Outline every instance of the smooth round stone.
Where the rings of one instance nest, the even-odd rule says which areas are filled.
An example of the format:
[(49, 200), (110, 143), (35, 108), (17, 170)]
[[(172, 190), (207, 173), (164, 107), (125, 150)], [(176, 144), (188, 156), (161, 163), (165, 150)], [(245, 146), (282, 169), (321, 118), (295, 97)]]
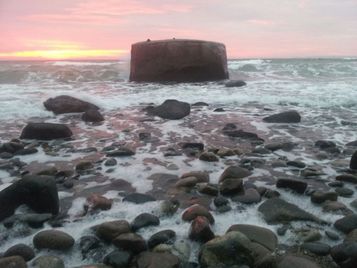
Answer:
[(152, 214), (146, 213), (142, 213), (135, 218), (131, 224), (131, 229), (134, 231), (136, 231), (144, 227), (151, 226), (158, 226), (160, 223), (160, 221), (158, 217)]
[(323, 243), (317, 242), (308, 242), (301, 245), (301, 248), (309, 251), (315, 254), (320, 256), (324, 256), (329, 254), (330, 250), (331, 249), (329, 245)]
[(331, 231), (327, 231), (329, 230), (325, 231), (326, 236), (332, 240), (336, 241), (340, 239), (339, 235), (338, 234)]
[(345, 233), (348, 233), (357, 228), (357, 214), (350, 214), (352, 215), (348, 215), (338, 220), (334, 223), (335, 228)]
[(338, 194), (339, 196), (346, 197), (351, 197), (353, 195), (354, 191), (348, 188), (340, 187), (336, 188), (335, 190)]
[(141, 236), (134, 233), (124, 233), (126, 234), (122, 234), (115, 238), (112, 242), (114, 245), (120, 249), (130, 251), (136, 254), (146, 250), (147, 248), (146, 241)]
[(73, 237), (66, 233), (58, 230), (46, 230), (38, 233), (34, 236), (33, 241), (34, 246), (39, 249), (44, 249), (63, 250), (67, 250), (71, 248), (74, 244), (75, 240), (74, 241)]
[(25, 261), (22, 257), (18, 256), (12, 256), (10, 257), (0, 258), (0, 267), (3, 268), (27, 268), (26, 262)]
[(11, 247), (4, 253), (4, 257), (16, 256), (20, 256), (26, 261), (28, 261), (34, 258), (35, 256), (34, 250), (30, 247), (24, 244), (18, 244)]
[(117, 165), (117, 160), (114, 158), (111, 158), (107, 159), (104, 163), (105, 166), (113, 166)]
[(344, 185), (345, 184), (341, 181), (335, 181), (327, 184), (329, 185), (327, 186), (334, 187), (343, 187)]
[(128, 267), (132, 255), (130, 252), (126, 251), (118, 250), (114, 250), (106, 256), (105, 257), (103, 261), (103, 263), (112, 267), (119, 268), (124, 268)]
[(63, 260), (58, 257), (54, 256), (41, 256), (36, 259), (35, 259), (33, 263), (33, 267), (38, 268), (65, 268), (65, 266)]
[(172, 230), (163, 230), (154, 234), (149, 238), (148, 242), (148, 246), (149, 248), (153, 248), (158, 245), (161, 244), (173, 244), (176, 238), (176, 233)]
[(339, 195), (335, 192), (328, 192), (316, 191), (312, 193), (311, 198), (311, 202), (315, 203), (320, 204), (326, 201), (326, 200), (335, 201), (337, 200), (338, 196)]
[(130, 226), (128, 222), (124, 220), (119, 220), (117, 221), (105, 222), (101, 224), (96, 227), (96, 235), (102, 239), (108, 242), (110, 242), (115, 238), (121, 234), (131, 232), (131, 230)]

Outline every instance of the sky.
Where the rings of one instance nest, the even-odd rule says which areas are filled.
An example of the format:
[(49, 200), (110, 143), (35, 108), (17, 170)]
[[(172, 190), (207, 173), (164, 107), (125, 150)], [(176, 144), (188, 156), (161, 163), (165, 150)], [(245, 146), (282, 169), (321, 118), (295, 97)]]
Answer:
[(177, 38), (201, 39), (225, 43), (229, 58), (271, 58), (357, 56), (357, 0), (190, 0), (53, 0), (0, 0), (0, 60), (49, 59), (121, 59), (129, 57), (131, 44), (138, 41)]

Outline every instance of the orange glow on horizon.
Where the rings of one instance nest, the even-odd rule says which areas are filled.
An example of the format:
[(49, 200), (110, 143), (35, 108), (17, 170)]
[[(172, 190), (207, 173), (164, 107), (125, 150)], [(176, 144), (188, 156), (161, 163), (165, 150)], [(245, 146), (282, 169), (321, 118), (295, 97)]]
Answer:
[(129, 51), (120, 49), (116, 50), (96, 49), (51, 49), (45, 50), (36, 50), (20, 51), (0, 53), (0, 57), (4, 58), (13, 59), (45, 59), (52, 60), (81, 59), (85, 58), (89, 59), (110, 58), (117, 58), (122, 55), (127, 53)]

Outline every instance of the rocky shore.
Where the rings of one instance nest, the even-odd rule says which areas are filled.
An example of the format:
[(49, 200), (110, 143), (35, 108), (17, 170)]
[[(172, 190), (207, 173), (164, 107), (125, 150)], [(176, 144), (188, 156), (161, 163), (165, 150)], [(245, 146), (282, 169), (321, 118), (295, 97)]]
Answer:
[[(357, 267), (357, 141), (351, 140), (343, 146), (332, 139), (319, 139), (319, 131), (312, 133), (303, 113), (291, 108), (275, 111), (257, 105), (253, 108), (212, 107), (209, 103), (189, 103), (168, 99), (164, 103), (146, 104), (126, 110), (107, 112), (95, 105), (69, 96), (57, 96), (46, 101), (43, 107), (56, 114), (55, 118), (33, 120), (22, 126), (12, 125), (3, 133), (7, 140), (0, 145), (0, 267), (37, 267), (42, 268), (83, 267), (134, 267), (138, 268), (151, 267), (171, 268), (176, 267), (237, 267), (278, 268), (337, 267), (348, 268)], [(245, 86), (241, 81), (230, 81), (226, 87)]]

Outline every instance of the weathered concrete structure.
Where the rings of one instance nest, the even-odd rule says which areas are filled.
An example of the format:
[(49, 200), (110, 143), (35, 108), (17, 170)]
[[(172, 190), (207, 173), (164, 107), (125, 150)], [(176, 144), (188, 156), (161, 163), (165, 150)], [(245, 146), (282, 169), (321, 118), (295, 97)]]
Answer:
[(175, 39), (169, 40), (147, 41), (133, 44), (131, 50), (131, 62), (130, 81), (147, 82), (195, 82), (221, 80), (228, 78), (227, 59), (225, 45), (221, 43), (197, 40)]

